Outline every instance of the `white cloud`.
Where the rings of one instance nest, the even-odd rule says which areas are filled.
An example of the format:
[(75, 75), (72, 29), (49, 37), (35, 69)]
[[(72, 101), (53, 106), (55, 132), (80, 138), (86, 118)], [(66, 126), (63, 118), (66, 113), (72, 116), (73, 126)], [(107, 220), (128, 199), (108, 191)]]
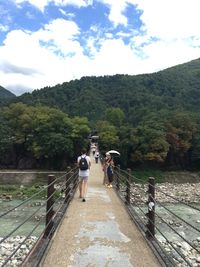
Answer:
[(53, 1), (51, 0), (13, 0), (20, 8), (20, 4), (25, 3), (23, 2), (28, 2), (32, 5), (36, 7), (42, 11), (43, 12), (45, 7), (51, 2)]
[(42, 11), (43, 12), (46, 6), (47, 6), (51, 3), (53, 3), (58, 6), (63, 6), (72, 5), (80, 8), (81, 7), (85, 7), (92, 4), (92, 1), (90, 0), (13, 0), (16, 4), (20, 6), (20, 4), (25, 3), (23, 2), (28, 2), (32, 5), (36, 7)]
[[(10, 32), (4, 42), (4, 46), (0, 46), (0, 56), (1, 60), (0, 69), (0, 75), (1, 85), (8, 89), (12, 89), (17, 84), (20, 91), (22, 87), (30, 90), (43, 87), (47, 85), (54, 85), (72, 79), (73, 77), (80, 78), (82, 72), (77, 70), (83, 66), (80, 64), (87, 66), (89, 60), (83, 54), (80, 44), (74, 39), (77, 34), (79, 34), (79, 30), (77, 26), (74, 22), (58, 19), (45, 26), (44, 28), (34, 33), (17, 30)], [(81, 65), (77, 68), (77, 63)], [(66, 56), (70, 54), (74, 56)]]
[(9, 30), (9, 27), (6, 25), (0, 24), (0, 31), (5, 32)]
[(163, 39), (183, 38), (193, 36), (199, 36), (200, 34), (199, 28), (200, 22), (199, 10), (200, 10), (200, 0), (182, 0), (181, 2), (178, 0), (150, 0), (152, 1), (146, 0), (96, 0), (102, 3), (106, 4), (110, 7), (110, 11), (109, 18), (114, 24), (116, 26), (120, 24), (127, 25), (127, 17), (123, 13), (126, 9), (128, 4), (136, 5), (138, 10), (140, 10), (142, 13), (140, 18), (143, 24), (143, 30), (145, 30), (147, 35), (152, 36)]
[[(123, 14), (126, 8), (127, 4), (137, 4), (137, 8), (141, 10), (142, 31), (127, 28), (126, 32), (120, 31), (114, 35), (112, 31), (99, 28), (99, 25), (94, 25), (90, 27), (90, 32), (85, 35), (74, 21), (70, 20), (59, 19), (53, 20), (36, 32), (22, 31), (20, 30), (10, 31), (7, 35), (3, 46), (0, 46), (0, 77), (1, 85), (8, 89), (19, 90), (14, 92), (21, 93), (26, 87), (26, 91), (46, 86), (50, 86), (84, 76), (99, 75), (112, 75), (118, 73), (130, 74), (149, 73), (198, 58), (200, 54), (200, 33), (199, 29), (200, 19), (198, 12), (200, 5), (199, 0), (162, 0), (96, 0), (110, 6), (110, 11), (109, 18), (116, 27), (119, 24), (126, 25), (127, 19)], [(69, 1), (53, 0), (57, 5), (72, 4), (79, 7), (88, 5), (93, 2), (73, 0)], [(40, 1), (31, 1), (42, 10), (51, 0)], [(79, 39), (80, 35), (86, 41), (87, 47), (83, 47)], [(122, 41), (130, 35), (131, 37), (129, 44)], [(15, 0), (19, 4), (25, 0)], [(89, 56), (84, 55), (84, 51), (87, 51)]]
[(93, 71), (95, 75), (112, 75), (118, 73), (128, 73), (132, 72), (133, 73), (137, 71), (133, 69), (135, 65), (137, 65), (138, 61), (137, 57), (134, 54), (130, 47), (125, 45), (122, 40), (112, 39), (114, 40), (104, 40), (102, 43), (101, 49), (99, 51), (96, 55), (93, 66)]
[(81, 8), (79, 7), (84, 7), (90, 5), (90, 1), (86, 0), (53, 0), (54, 3), (59, 6), (71, 5)]
[(194, 48), (188, 46), (187, 43), (181, 42), (183, 41), (169, 42), (169, 43), (161, 41), (159, 41), (148, 45), (148, 46), (144, 47), (143, 53), (149, 56), (146, 62), (149, 66), (150, 71), (151, 70), (150, 65), (154, 66), (154, 69), (157, 70), (164, 69), (168, 67), (190, 61), (192, 57), (193, 59), (199, 57), (199, 48), (194, 49)]
[[(34, 35), (28, 32), (24, 32), (17, 30), (19, 31), (13, 31), (8, 34), (3, 47), (0, 48), (0, 53), (1, 63), (0, 67), (1, 71), (0, 76), (1, 83), (7, 88), (13, 87), (15, 84), (22, 85), (22, 87), (33, 88), (40, 88), (41, 86), (45, 86), (45, 84), (52, 84), (54, 78), (55, 66), (59, 66), (59, 59), (52, 52), (45, 49), (40, 46), (39, 41)], [(26, 72), (24, 71), (26, 68)]]
[(98, 1), (107, 5), (110, 7), (110, 12), (108, 17), (111, 22), (113, 22), (114, 26), (118, 26), (120, 24), (127, 25), (127, 18), (123, 13), (125, 10), (127, 6), (127, 3), (131, 2), (131, 0), (97, 0)]
[(73, 13), (69, 13), (64, 10), (61, 8), (59, 8), (60, 13), (65, 16), (69, 18), (69, 19), (73, 19), (75, 16), (75, 14)]
[(116, 36), (123, 37), (128, 37), (126, 38), (132, 37), (132, 33), (130, 32), (128, 32), (130, 33), (121, 31), (117, 33)]
[(200, 0), (181, 0), (183, 1), (175, 0), (167, 0), (163, 1), (157, 0), (133, 0), (132, 2), (137, 5), (138, 9), (142, 10), (143, 12), (141, 16), (141, 19), (144, 25), (147, 35), (151, 36), (155, 36), (162, 39), (186, 38), (192, 36), (199, 36), (200, 34), (199, 28), (200, 22), (199, 10), (200, 10)]
[(38, 38), (40, 42), (43, 41), (43, 45), (47, 48), (53, 52), (57, 53), (58, 57), (61, 56), (61, 57), (72, 56), (76, 54), (82, 54), (82, 50), (83, 50), (79, 43), (76, 39), (76, 36), (80, 34), (79, 28), (78, 27), (74, 22), (61, 19), (56, 19), (42, 29), (33, 35)]

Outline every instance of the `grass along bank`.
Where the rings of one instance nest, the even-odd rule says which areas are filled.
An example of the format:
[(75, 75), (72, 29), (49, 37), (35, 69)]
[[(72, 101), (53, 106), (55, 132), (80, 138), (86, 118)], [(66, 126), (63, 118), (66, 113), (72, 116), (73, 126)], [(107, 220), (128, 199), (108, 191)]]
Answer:
[(35, 194), (41, 190), (43, 191), (39, 194), (38, 193), (38, 198), (45, 198), (47, 193), (47, 191), (41, 189), (44, 188), (44, 185), (42, 184), (36, 184), (31, 186), (19, 185), (0, 185), (0, 198), (3, 199), (8, 199), (8, 200), (13, 198), (16, 199), (23, 199), (28, 198)]
[(132, 171), (132, 175), (138, 179), (134, 182), (138, 183), (140, 179), (142, 183), (143, 182), (147, 182), (149, 177), (154, 177), (157, 184), (158, 183), (167, 183), (165, 182), (172, 183), (199, 183), (200, 181), (200, 172), (180, 171), (166, 171), (150, 169), (146, 169), (140, 170), (142, 169), (137, 169)]

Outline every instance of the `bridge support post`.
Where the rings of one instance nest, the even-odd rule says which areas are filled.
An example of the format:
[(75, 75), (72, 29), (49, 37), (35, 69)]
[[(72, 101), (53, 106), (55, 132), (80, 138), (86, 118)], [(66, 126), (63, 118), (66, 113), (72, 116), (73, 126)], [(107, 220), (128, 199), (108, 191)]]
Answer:
[(149, 177), (149, 181), (148, 196), (148, 211), (147, 215), (148, 219), (146, 235), (148, 239), (154, 238), (155, 234), (155, 181), (154, 177)]
[(126, 204), (129, 205), (130, 205), (130, 193), (131, 189), (130, 191), (131, 187), (131, 169), (127, 169), (128, 174), (126, 178)]
[(53, 194), (55, 190), (54, 186), (55, 182), (55, 176), (53, 175), (48, 175), (48, 180), (47, 197), (46, 214), (46, 226), (44, 234), (45, 239), (51, 235), (51, 233), (53, 226), (53, 217), (55, 212), (54, 212), (53, 208), (54, 202), (54, 198)]
[(69, 202), (70, 198), (70, 194), (71, 188), (70, 183), (71, 185), (71, 178), (72, 174), (70, 166), (69, 168), (68, 166), (66, 175), (65, 179), (66, 177), (65, 186), (65, 198), (64, 202), (67, 203)]

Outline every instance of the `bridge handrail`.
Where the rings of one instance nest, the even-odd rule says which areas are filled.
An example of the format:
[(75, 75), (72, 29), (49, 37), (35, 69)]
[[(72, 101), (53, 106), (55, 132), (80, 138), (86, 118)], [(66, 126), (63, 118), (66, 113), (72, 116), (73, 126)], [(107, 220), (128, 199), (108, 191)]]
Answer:
[(173, 228), (170, 224), (166, 222), (163, 218), (156, 213), (155, 214), (158, 218), (162, 220), (163, 224), (164, 223), (180, 237), (186, 242), (195, 250), (199, 253), (200, 253), (200, 250), (199, 250), (193, 246), (191, 242), (186, 239), (174, 229)]
[[(198, 211), (200, 211), (200, 208), (194, 206), (179, 199), (163, 191), (163, 190), (156, 186), (155, 189), (160, 192), (174, 200), (189, 207)], [(141, 182), (144, 183), (144, 180), (137, 178), (133, 175), (127, 171), (125, 170), (120, 169), (117, 165), (116, 168), (115, 166), (116, 170), (122, 172), (126, 175), (125, 177), (123, 176), (127, 182), (128, 180), (126, 176), (129, 176), (131, 177), (133, 181), (135, 181), (136, 180)], [(132, 183), (136, 184), (135, 183), (135, 182)], [(141, 187), (140, 189), (142, 189)]]
[[(61, 216), (60, 212), (62, 208), (67, 209), (68, 205), (72, 198), (77, 186), (78, 182), (78, 167), (69, 168), (65, 174), (59, 177), (53, 179), (53, 181), (33, 195), (18, 205), (0, 215), (0, 219), (7, 215), (21, 206), (33, 199), (44, 191), (52, 187), (53, 189), (49, 195), (48, 195), (46, 200), (40, 205), (40, 207), (33, 211), (33, 213), (24, 220), (16, 227), (13, 229), (0, 240), (0, 244), (10, 237), (36, 214), (46, 205), (47, 208), (46, 213), (46, 225), (39, 237), (33, 245), (31, 250), (33, 249), (38, 240), (46, 239), (50, 240), (51, 236), (58, 224), (61, 218), (59, 215)], [(5, 266), (20, 249), (23, 244), (27, 241), (39, 226), (43, 219), (41, 215), (39, 220), (29, 233), (25, 236), (23, 240), (20, 240), (19, 244), (11, 253), (0, 265), (1, 267)], [(55, 197), (57, 192), (60, 192), (56, 200), (57, 208), (54, 212), (54, 206), (48, 207), (48, 202)], [(26, 261), (28, 257), (31, 258), (31, 252), (30, 250), (21, 264)], [(53, 215), (48, 222), (47, 218), (53, 210)], [(60, 185), (57, 189), (53, 188), (55, 183)], [(49, 175), (50, 177), (55, 176), (53, 175)], [(50, 229), (46, 232), (48, 227)], [(60, 202), (61, 198), (63, 201)], [(63, 194), (65, 194), (64, 199)], [(47, 248), (47, 243), (46, 246)]]
[[(189, 266), (192, 267), (194, 266), (192, 265), (191, 265), (183, 254), (179, 251), (178, 250), (173, 244), (166, 236), (167, 235), (164, 235), (162, 231), (155, 225), (156, 230), (160, 233), (172, 248), (180, 255), (182, 259), (184, 259), (185, 262), (188, 263)], [(154, 239), (157, 243), (158, 244), (160, 243), (158, 242), (157, 242), (156, 238), (150, 233), (148, 234), (150, 234), (152, 239)], [(168, 259), (171, 263), (172, 261), (172, 260), (169, 256)], [(159, 246), (159, 248), (161, 247), (163, 246)], [(162, 251), (164, 252), (163, 249)], [(173, 228), (172, 229), (173, 231)]]
[[(50, 186), (53, 184), (53, 181), (51, 185), (44, 186), (41, 190), (40, 190), (34, 194), (30, 197), (26, 199), (22, 202), (14, 207), (5, 212), (1, 214), (0, 213), (0, 218), (3, 217), (16, 209), (21, 206), (28, 202), (43, 192)], [(57, 178), (56, 177), (56, 181), (57, 181), (63, 178), (66, 175), (63, 175)]]
[[(15, 228), (8, 234), (0, 240), (0, 245), (3, 242), (15, 232), (29, 220), (42, 208), (46, 205), (47, 201), (54, 195), (55, 195), (56, 191), (54, 191), (44, 202), (41, 206), (37, 209), (27, 218), (20, 224)], [(63, 188), (64, 184), (64, 182), (62, 186)], [(31, 199), (33, 198), (29, 198), (29, 200)], [(48, 212), (49, 211), (45, 212), (48, 213)], [(60, 195), (60, 197), (59, 200), (61, 197)]]
[[(199, 229), (192, 225), (188, 222), (173, 212), (169, 209), (165, 207), (165, 206), (161, 204), (161, 202), (155, 200), (155, 198), (153, 198), (155, 202), (159, 203), (161, 206), (177, 218), (183, 222), (188, 225), (192, 228), (198, 232), (200, 232), (200, 229)], [(152, 186), (159, 191), (160, 191), (164, 194), (170, 197), (180, 203), (184, 204), (189, 207), (198, 211), (200, 211), (200, 209), (197, 208), (189, 204), (179, 200), (179, 199), (176, 198), (168, 194), (161, 190), (157, 187), (156, 187)], [(128, 172), (124, 171), (123, 172), (129, 176), (130, 176), (132, 175)], [(127, 177), (124, 177), (126, 182), (128, 182), (128, 181)], [(146, 191), (144, 189), (140, 188), (142, 190), (146, 193)], [(134, 177), (135, 179), (135, 176), (131, 176)], [(119, 176), (120, 178), (120, 175)]]
[[(155, 205), (158, 204), (161, 206), (174, 216), (199, 233), (200, 231), (198, 228), (188, 222), (166, 207), (161, 202), (156, 200), (155, 195), (155, 191), (157, 188), (153, 183), (149, 184), (148, 190), (139, 186), (139, 184), (135, 183), (135, 179), (144, 183), (144, 180), (138, 179), (132, 174), (131, 170), (121, 170), (120, 167), (115, 167), (114, 174), (115, 172), (115, 188), (120, 197), (125, 203), (131, 215), (145, 235), (145, 236), (150, 242), (155, 241), (160, 250), (164, 253), (164, 258), (169, 262), (173, 263), (174, 267), (174, 259), (170, 256), (167, 253), (157, 238), (156, 239), (154, 228), (162, 235), (166, 243), (170, 245), (173, 250), (177, 252), (180, 257), (189, 265), (187, 266), (193, 266), (183, 253), (167, 238), (157, 226), (155, 222), (155, 216), (160, 219), (164, 223), (176, 234), (194, 250), (199, 253), (199, 249), (196, 247), (188, 240), (180, 234), (155, 211)], [(133, 187), (137, 187), (146, 195), (148, 192), (148, 200), (146, 201), (143, 200), (144, 198), (140, 196), (139, 204), (137, 202), (137, 198), (134, 202), (135, 195), (134, 197)], [(187, 206), (192, 209), (199, 211), (199, 209), (166, 193), (158, 188), (158, 191), (162, 191), (162, 193)], [(149, 212), (145, 213), (143, 205), (144, 203), (148, 205), (148, 211)], [(149, 223), (145, 224), (144, 218), (148, 218), (148, 222)], [(152, 177), (148, 180), (156, 180)], [(162, 253), (159, 253), (162, 259)], [(155, 244), (153, 245), (157, 251)], [(145, 232), (145, 228), (147, 229)], [(140, 215), (143, 214), (143, 216)]]
[[(144, 234), (146, 230), (146, 222), (143, 221), (142, 217), (138, 215), (138, 214), (135, 210), (135, 208), (133, 211), (132, 205), (130, 205), (132, 209), (130, 210), (128, 210), (130, 215), (139, 227), (143, 232)], [(163, 252), (158, 254), (164, 263), (166, 261), (166, 258), (169, 263), (174, 263), (172, 259), (167, 255), (165, 250), (164, 249), (155, 238), (155, 236), (151, 234), (151, 232), (149, 233), (152, 239), (151, 240), (151, 241), (154, 240), (156, 241), (156, 245), (157, 245), (159, 249), (159, 253), (161, 251)], [(134, 203), (134, 207), (135, 205), (141, 212), (144, 216), (146, 219), (147, 215), (140, 207), (140, 206), (136, 204), (138, 203)], [(121, 173), (117, 172), (118, 179), (119, 177), (122, 182), (123, 176), (119, 174)], [(120, 193), (119, 196), (122, 200), (123, 201), (125, 201), (125, 199)], [(130, 174), (128, 172), (124, 171), (124, 173)], [(119, 190), (121, 191), (119, 192), (127, 192), (125, 191)], [(145, 204), (147, 203), (143, 201), (144, 205)], [(157, 247), (154, 249), (158, 250)], [(146, 238), (145, 234), (144, 237)]]
[(168, 194), (162, 190), (158, 187), (156, 187), (156, 190), (160, 192), (174, 200), (179, 202), (180, 203), (181, 203), (189, 207), (198, 211), (200, 211), (200, 209), (199, 208), (192, 205), (176, 198), (173, 196)]

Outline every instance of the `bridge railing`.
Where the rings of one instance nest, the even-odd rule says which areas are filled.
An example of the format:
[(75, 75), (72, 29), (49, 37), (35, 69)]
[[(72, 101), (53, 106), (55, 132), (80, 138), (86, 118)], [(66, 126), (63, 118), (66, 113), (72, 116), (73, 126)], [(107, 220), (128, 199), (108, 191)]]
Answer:
[[(115, 188), (118, 194), (125, 204), (131, 216), (141, 230), (149, 245), (154, 249), (161, 260), (162, 264), (166, 266), (191, 266), (189, 267), (197, 266), (200, 253), (200, 242), (199, 237), (200, 229), (195, 225), (181, 216), (171, 209), (169, 202), (163, 202), (156, 197), (156, 193), (163, 194), (168, 198), (173, 200), (174, 205), (178, 203), (190, 209), (194, 212), (200, 215), (200, 210), (196, 203), (192, 204), (177, 198), (165, 192), (155, 184), (155, 180), (153, 177), (149, 177), (148, 183), (145, 184), (143, 180), (136, 178), (129, 169), (125, 171), (120, 169), (119, 167), (115, 167)], [(191, 238), (185, 236), (183, 231), (176, 227), (177, 225), (185, 228), (188, 232), (192, 232), (196, 239), (191, 240)], [(161, 208), (163, 212), (160, 212)]]
[[(48, 175), (48, 185), (41, 188), (34, 194), (17, 205), (0, 214), (0, 223), (3, 218), (5, 221), (10, 218), (16, 217), (16, 213), (28, 208), (32, 210), (27, 217), (22, 220), (21, 222), (16, 224), (10, 232), (5, 232), (4, 236), (0, 239), (1, 256), (0, 261), (0, 266), (38, 266), (52, 237), (62, 218), (76, 190), (78, 183), (78, 167), (73, 168), (68, 168), (67, 173), (59, 177), (52, 175)], [(29, 223), (32, 222), (32, 226), (24, 233), (27, 228), (27, 223)], [(21, 236), (18, 234), (24, 232)]]

